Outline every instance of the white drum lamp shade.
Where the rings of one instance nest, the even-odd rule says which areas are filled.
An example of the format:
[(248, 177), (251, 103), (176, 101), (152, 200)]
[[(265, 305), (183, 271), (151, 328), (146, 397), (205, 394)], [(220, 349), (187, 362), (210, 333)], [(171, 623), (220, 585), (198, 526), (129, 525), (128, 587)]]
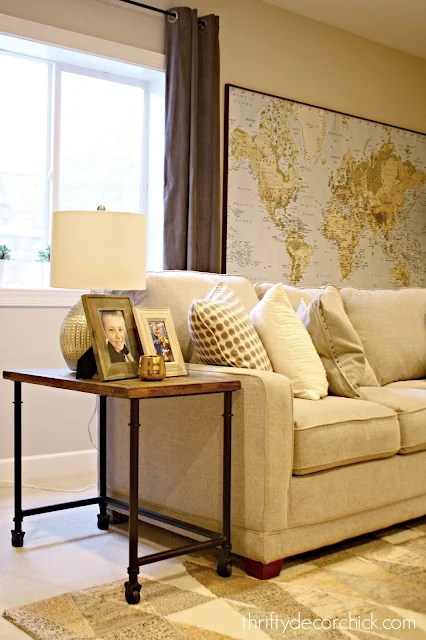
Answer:
[[(99, 210), (95, 211), (57, 211), (53, 212), (51, 251), (51, 272), (50, 283), (51, 287), (103, 291), (144, 290), (146, 286), (146, 218), (144, 214)], [(91, 347), (91, 340), (81, 299), (68, 313), (61, 328), (60, 340), (61, 350), (68, 367), (76, 371), (78, 359)]]
[(50, 283), (52, 287), (76, 289), (117, 290), (142, 290), (146, 288), (146, 216), (142, 214), (110, 211), (55, 211), (53, 214), (51, 252), (51, 276)]

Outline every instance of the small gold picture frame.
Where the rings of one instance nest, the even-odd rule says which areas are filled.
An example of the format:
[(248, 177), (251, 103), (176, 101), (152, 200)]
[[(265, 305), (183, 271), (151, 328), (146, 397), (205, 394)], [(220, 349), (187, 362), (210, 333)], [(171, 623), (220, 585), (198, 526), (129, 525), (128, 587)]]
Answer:
[(166, 377), (175, 376), (187, 375), (187, 371), (185, 365), (173, 322), (170, 309), (166, 308), (153, 308), (133, 307), (133, 312), (143, 351), (145, 355), (161, 355), (164, 357), (166, 370)]
[(124, 379), (138, 377), (138, 365), (141, 352), (139, 344), (137, 331), (132, 310), (132, 302), (129, 296), (86, 294), (81, 297), (92, 340), (92, 345), (100, 380), (104, 381)]

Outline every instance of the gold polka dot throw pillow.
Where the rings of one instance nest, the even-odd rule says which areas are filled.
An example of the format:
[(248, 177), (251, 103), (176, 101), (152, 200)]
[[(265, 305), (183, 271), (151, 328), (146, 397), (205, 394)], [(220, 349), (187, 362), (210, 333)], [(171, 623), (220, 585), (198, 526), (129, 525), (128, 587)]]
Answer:
[(188, 317), (190, 334), (197, 354), (201, 363), (272, 371), (272, 366), (264, 347), (239, 298), (223, 283), (219, 283), (208, 295), (205, 299), (194, 299), (191, 306)]

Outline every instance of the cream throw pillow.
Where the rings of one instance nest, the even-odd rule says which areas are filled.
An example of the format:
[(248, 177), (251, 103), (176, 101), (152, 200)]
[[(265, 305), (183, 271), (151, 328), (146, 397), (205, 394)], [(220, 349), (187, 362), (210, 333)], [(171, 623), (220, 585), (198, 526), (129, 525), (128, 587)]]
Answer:
[(188, 320), (190, 334), (197, 354), (201, 363), (272, 371), (272, 366), (264, 347), (240, 300), (231, 289), (221, 282), (211, 291), (205, 299), (194, 299), (190, 308)]
[(326, 372), (330, 391), (335, 395), (353, 398), (360, 397), (360, 386), (364, 375), (365, 365), (365, 354), (360, 338), (351, 323), (345, 311), (341, 297), (337, 288), (329, 285), (324, 291), (318, 295), (306, 306), (301, 304), (297, 312), (308, 332), (324, 366)]
[[(303, 299), (307, 305), (315, 297), (328, 285), (323, 285), (319, 287), (313, 287), (299, 288), (287, 284), (281, 283), (294, 310), (297, 311), (298, 307)], [(265, 294), (265, 293), (277, 283), (265, 282), (260, 282), (255, 284), (255, 291), (260, 301)]]
[(374, 372), (369, 362), (367, 357), (365, 357), (365, 366), (364, 375), (361, 382), (361, 386), (370, 386), (379, 387), (380, 385)]
[(279, 283), (268, 290), (262, 299), (250, 313), (250, 319), (253, 323), (264, 345), (275, 372), (285, 375), (290, 379), (295, 397), (313, 400), (317, 400), (327, 395), (328, 384), (324, 368), (310, 337), (303, 324), (294, 311), (289, 301), (283, 285)]

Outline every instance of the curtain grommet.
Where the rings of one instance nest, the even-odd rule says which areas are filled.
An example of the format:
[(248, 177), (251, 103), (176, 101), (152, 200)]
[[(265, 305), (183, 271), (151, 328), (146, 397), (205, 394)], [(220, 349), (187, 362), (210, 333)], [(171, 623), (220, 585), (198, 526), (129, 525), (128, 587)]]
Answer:
[(173, 16), (169, 15), (167, 16), (169, 24), (175, 24), (173, 23), (177, 22), (178, 18), (179, 17), (177, 12), (176, 11), (172, 13), (174, 14)]
[(205, 30), (207, 27), (207, 21), (204, 19), (199, 19), (198, 22), (198, 30), (201, 31)]

